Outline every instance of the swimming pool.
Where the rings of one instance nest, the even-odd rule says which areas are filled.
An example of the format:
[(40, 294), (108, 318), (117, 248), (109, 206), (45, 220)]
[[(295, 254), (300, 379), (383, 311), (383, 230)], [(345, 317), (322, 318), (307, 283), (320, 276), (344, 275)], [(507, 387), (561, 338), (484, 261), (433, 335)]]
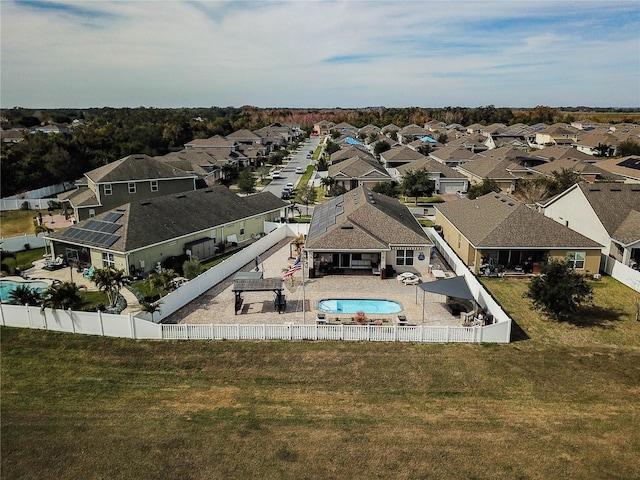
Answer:
[(35, 290), (39, 293), (47, 289), (49, 285), (45, 282), (39, 281), (27, 281), (23, 282), (10, 280), (1, 279), (0, 282), (0, 298), (4, 301), (8, 301), (10, 292), (14, 290), (17, 286), (22, 285), (28, 285), (30, 288)]
[(396, 301), (380, 299), (338, 299), (323, 299), (318, 302), (318, 310), (325, 313), (338, 313), (353, 314), (362, 311), (371, 314), (393, 314), (402, 311), (402, 305)]

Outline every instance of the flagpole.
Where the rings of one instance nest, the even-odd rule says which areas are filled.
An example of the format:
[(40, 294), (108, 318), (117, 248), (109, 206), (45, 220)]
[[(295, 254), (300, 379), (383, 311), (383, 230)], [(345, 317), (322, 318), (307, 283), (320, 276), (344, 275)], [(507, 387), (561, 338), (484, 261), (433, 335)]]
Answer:
[[(306, 324), (306, 299), (305, 278), (305, 266), (304, 257), (302, 260), (302, 280), (303, 302), (302, 306), (303, 312), (303, 324)], [(301, 256), (304, 252), (304, 249), (302, 253), (301, 251)]]

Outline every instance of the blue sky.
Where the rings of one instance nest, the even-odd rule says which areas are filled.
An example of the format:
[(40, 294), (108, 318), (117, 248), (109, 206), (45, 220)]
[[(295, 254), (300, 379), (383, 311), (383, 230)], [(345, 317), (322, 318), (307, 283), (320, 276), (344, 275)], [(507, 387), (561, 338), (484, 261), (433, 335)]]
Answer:
[(193, 107), (254, 105), (260, 107), (404, 107), (483, 106), (532, 107), (538, 105), (640, 107), (640, 1), (478, 1), (393, 1), (389, 0), (224, 2), (148, 1), (1, 1), (0, 6), (1, 53), (0, 60), (0, 104), (4, 109), (16, 106), (39, 108), (72, 107)]

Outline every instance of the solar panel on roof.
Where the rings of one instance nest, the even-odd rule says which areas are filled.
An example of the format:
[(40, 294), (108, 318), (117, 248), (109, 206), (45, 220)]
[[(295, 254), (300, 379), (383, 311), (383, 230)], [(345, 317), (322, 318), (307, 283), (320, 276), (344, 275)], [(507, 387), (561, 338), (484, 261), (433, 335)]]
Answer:
[(104, 221), (113, 223), (114, 222), (121, 218), (123, 215), (123, 213), (117, 212), (110, 212), (109, 214), (105, 216)]

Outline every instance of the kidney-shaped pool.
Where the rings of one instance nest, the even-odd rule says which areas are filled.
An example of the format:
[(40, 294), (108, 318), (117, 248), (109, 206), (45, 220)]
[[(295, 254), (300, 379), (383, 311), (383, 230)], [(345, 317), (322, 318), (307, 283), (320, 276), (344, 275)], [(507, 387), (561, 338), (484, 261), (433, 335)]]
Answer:
[(398, 302), (390, 300), (378, 299), (352, 299), (331, 298), (327, 299), (323, 299), (318, 302), (318, 310), (325, 313), (337, 313), (354, 314), (361, 311), (371, 314), (393, 314), (402, 311), (402, 305)]

